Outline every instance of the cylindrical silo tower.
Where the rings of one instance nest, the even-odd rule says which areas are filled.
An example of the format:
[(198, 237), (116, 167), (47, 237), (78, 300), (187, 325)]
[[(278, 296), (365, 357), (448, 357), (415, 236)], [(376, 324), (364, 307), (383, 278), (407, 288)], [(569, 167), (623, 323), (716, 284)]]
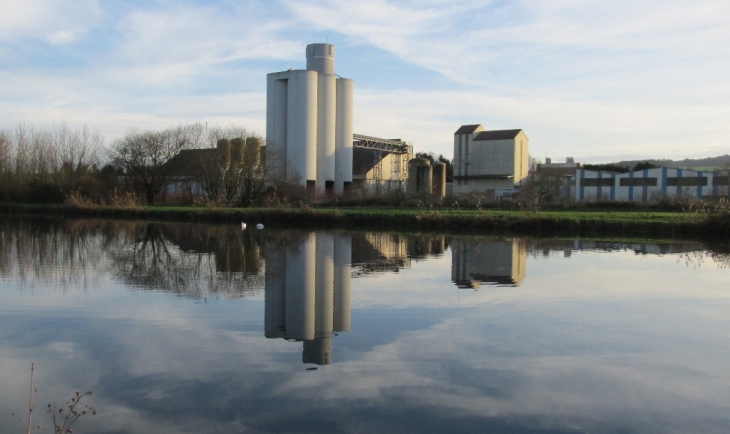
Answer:
[(422, 158), (414, 158), (409, 161), (409, 168), (408, 193), (412, 195), (430, 195), (432, 191), (432, 167), (429, 160)]
[(316, 184), (317, 144), (317, 101), (318, 75), (317, 71), (301, 70), (289, 71), (287, 105), (287, 134), (286, 157), (289, 176), (298, 176), (302, 184), (312, 189)]
[(336, 121), (335, 164), (335, 194), (341, 194), (347, 186), (348, 187), (352, 184), (353, 174), (353, 106), (354, 80), (339, 78), (337, 82)]
[(306, 48), (306, 69), (316, 71), (321, 74), (333, 75), (335, 70), (334, 63), (335, 50), (333, 45), (321, 43), (308, 44)]
[(266, 133), (266, 157), (269, 170), (281, 171), (284, 175), (286, 172), (287, 130), (288, 121), (287, 119), (288, 97), (288, 75), (285, 71), (278, 73), (272, 73), (267, 75), (267, 110)]
[(317, 129), (317, 192), (322, 193), (326, 191), (331, 194), (334, 187), (336, 162), (335, 154), (336, 134), (336, 80), (335, 75), (319, 74), (318, 82)]

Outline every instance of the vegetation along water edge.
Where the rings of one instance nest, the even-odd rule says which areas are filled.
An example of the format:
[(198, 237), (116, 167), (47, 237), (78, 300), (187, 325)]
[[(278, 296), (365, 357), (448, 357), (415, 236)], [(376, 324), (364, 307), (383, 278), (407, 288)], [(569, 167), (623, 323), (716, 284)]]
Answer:
[(408, 208), (396, 207), (332, 207), (250, 208), (175, 206), (113, 206), (97, 205), (89, 206), (20, 204), (6, 203), (0, 205), (0, 212), (4, 214), (20, 214), (73, 217), (94, 217), (213, 223), (230, 223), (249, 222), (282, 227), (305, 228), (364, 228), (398, 230), (439, 230), (458, 233), (488, 234), (493, 233), (539, 236), (571, 235), (577, 236), (648, 237), (693, 238), (718, 241), (730, 239), (730, 213), (704, 213), (638, 209), (575, 208), (534, 211), (499, 209)]

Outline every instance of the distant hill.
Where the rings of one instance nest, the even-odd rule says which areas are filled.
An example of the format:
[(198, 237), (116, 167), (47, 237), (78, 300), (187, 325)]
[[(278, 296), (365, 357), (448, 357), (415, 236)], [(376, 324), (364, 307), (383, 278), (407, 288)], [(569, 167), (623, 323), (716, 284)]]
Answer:
[(730, 168), (730, 155), (726, 155), (721, 156), (698, 159), (670, 160), (666, 159), (630, 160), (622, 161), (611, 164), (633, 168), (638, 163), (648, 162), (654, 165), (686, 169), (703, 170), (712, 170), (726, 168)]

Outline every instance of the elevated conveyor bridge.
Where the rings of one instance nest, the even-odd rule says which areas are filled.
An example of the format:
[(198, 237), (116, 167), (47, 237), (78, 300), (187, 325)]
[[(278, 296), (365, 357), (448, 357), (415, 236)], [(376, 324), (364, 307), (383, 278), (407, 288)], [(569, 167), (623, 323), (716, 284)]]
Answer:
[(368, 149), (387, 153), (402, 154), (412, 154), (412, 146), (399, 139), (385, 139), (368, 136), (357, 134), (353, 134), (353, 145), (355, 148)]

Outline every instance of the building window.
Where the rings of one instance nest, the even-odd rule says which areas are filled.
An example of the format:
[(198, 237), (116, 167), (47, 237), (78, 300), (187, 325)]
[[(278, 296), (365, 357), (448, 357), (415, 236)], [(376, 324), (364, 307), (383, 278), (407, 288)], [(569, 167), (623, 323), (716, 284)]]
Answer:
[(730, 176), (717, 176), (713, 177), (713, 186), (726, 186), (730, 185)]
[(581, 187), (610, 187), (614, 186), (614, 178), (581, 178), (580, 183)]
[(708, 177), (668, 177), (667, 180), (667, 186), (706, 186), (708, 181)]
[(653, 187), (659, 185), (656, 177), (651, 178), (620, 178), (620, 186), (625, 187)]

